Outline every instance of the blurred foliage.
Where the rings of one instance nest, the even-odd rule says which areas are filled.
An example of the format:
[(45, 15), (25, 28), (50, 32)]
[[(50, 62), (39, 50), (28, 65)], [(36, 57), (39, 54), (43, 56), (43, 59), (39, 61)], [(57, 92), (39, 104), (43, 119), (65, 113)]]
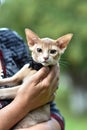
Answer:
[(24, 32), (25, 27), (30, 28), (42, 37), (44, 36), (48, 36), (54, 38), (56, 38), (62, 35), (70, 32), (74, 34), (72, 41), (69, 46), (65, 55), (69, 62), (70, 62), (75, 66), (82, 67), (86, 67), (87, 65), (87, 56), (86, 52), (87, 48), (87, 35), (86, 37), (87, 31), (86, 32), (87, 24), (87, 2), (86, 0), (80, 1), (82, 0), (62, 0), (64, 1), (58, 0), (54, 0), (56, 1), (50, 0), (26, 0), (27, 1), (20, 0), (14, 1), (16, 0), (6, 0), (6, 2), (0, 6), (0, 27), (7, 27), (13, 29), (17, 31), (24, 37), (25, 37)]
[(83, 130), (81, 129), (86, 130), (87, 120), (87, 113), (80, 115), (77, 116), (75, 112), (75, 114), (72, 112), (71, 111), (69, 108), (69, 98), (68, 97), (70, 93), (70, 92), (69, 88), (68, 90), (64, 90), (64, 88), (62, 91), (62, 87), (61, 87), (57, 94), (56, 98), (56, 102), (60, 109), (60, 110), (64, 116), (65, 120), (65, 130)]
[[(29, 28), (36, 32), (40, 37), (44, 37), (46, 36), (56, 39), (61, 36), (65, 34), (70, 32), (74, 34), (72, 40), (69, 45), (66, 51), (62, 57), (61, 60), (61, 71), (63, 68), (63, 71), (69, 71), (75, 83), (79, 80), (81, 81), (81, 79), (87, 76), (87, 50), (87, 35), (86, 37), (87, 31), (87, 0), (82, 0), (84, 1), (78, 0), (62, 0), (64, 1), (58, 0), (54, 0), (56, 1), (50, 0), (25, 0), (27, 1), (21, 0), (16, 0), (18, 1), (12, 0), (6, 0), (6, 2), (1, 5), (0, 6), (0, 27), (7, 27), (17, 31), (24, 39), (25, 37), (24, 29), (27, 28)], [(85, 78), (85, 83), (84, 82), (84, 78), (80, 84), (82, 84), (84, 83), (86, 87), (87, 81)]]

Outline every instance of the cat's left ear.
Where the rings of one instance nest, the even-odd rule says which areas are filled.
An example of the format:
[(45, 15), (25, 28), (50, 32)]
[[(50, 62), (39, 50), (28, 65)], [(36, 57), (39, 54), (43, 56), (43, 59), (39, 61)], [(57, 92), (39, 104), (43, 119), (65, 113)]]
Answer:
[(56, 42), (57, 45), (60, 50), (61, 53), (65, 53), (64, 52), (67, 47), (67, 46), (72, 38), (73, 34), (69, 33), (71, 34), (67, 34), (57, 39)]
[(38, 41), (39, 37), (32, 31), (29, 29), (25, 29), (26, 38), (27, 40), (28, 46), (32, 48), (34, 44)]

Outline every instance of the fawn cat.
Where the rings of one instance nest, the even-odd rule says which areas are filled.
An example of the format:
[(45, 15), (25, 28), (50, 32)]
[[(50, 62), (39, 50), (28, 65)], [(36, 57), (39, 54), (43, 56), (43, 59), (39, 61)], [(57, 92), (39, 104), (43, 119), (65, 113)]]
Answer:
[[(35, 64), (36, 64), (41, 67), (44, 66), (51, 66), (57, 64), (60, 57), (64, 52), (67, 47), (67, 46), (71, 39), (73, 34), (71, 34), (71, 33), (58, 38), (59, 39), (54, 40), (50, 38), (41, 38), (29, 29), (25, 29), (25, 32), (28, 45), (31, 52), (32, 61), (33, 62), (25, 65), (24, 66), (24, 67), (14, 75), (13, 76), (8, 78), (0, 79), (0, 85), (6, 85), (11, 86), (10, 88), (6, 88), (0, 89), (0, 99), (11, 99), (15, 98), (17, 92), (20, 87), (20, 83), (24, 83), (22, 82), (28, 80), (31, 75), (37, 72), (37, 67), (35, 71), (35, 68), (32, 69), (32, 65)], [(27, 128), (38, 123), (49, 120), (50, 118), (50, 106), (51, 105), (47, 104), (27, 114), (27, 116), (18, 123), (13, 129), (20, 128)]]

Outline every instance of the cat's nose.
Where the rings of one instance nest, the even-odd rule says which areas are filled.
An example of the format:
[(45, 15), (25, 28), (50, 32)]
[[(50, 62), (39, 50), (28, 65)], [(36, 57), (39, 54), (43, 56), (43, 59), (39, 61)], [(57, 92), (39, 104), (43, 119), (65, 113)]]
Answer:
[(48, 57), (43, 57), (45, 61), (48, 60)]

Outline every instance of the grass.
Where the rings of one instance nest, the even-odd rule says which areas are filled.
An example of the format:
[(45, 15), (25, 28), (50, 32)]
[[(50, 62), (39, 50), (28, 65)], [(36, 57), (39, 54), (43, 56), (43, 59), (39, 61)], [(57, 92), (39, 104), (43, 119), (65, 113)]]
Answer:
[(70, 92), (67, 88), (65, 91), (62, 87), (58, 90), (57, 95), (55, 100), (56, 102), (58, 107), (63, 115), (65, 119), (65, 130), (86, 130), (87, 128), (87, 114), (86, 113), (83, 115), (76, 116), (76, 115), (71, 112), (69, 105), (69, 96)]

